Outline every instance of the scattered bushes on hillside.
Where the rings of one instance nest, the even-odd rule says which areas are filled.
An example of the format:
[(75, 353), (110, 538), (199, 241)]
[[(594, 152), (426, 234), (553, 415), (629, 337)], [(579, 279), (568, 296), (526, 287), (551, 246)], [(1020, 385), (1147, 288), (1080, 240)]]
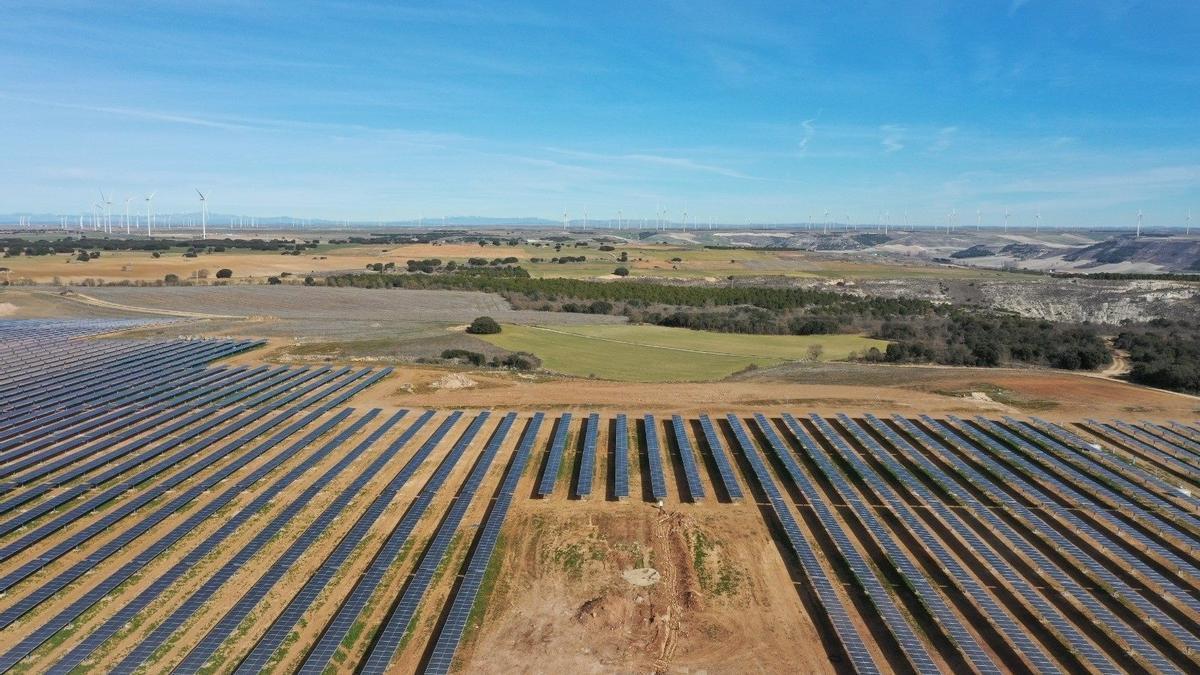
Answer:
[(222, 268), (217, 271), (215, 277), (218, 279), (230, 279), (232, 276), (232, 270), (227, 268)]

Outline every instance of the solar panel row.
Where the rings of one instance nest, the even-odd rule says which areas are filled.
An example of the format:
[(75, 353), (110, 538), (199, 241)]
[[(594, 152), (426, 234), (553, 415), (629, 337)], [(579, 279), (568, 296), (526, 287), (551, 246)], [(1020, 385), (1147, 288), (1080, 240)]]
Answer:
[[(1143, 468), (1126, 457), (1115, 454), (1101, 444), (1092, 444), (1070, 431), (1058, 425), (1034, 417), (1025, 425), (1040, 432), (1082, 455), (1093, 462), (1105, 467), (1110, 471), (1158, 492), (1168, 505), (1173, 506), (1180, 502), (1190, 505), (1193, 511), (1200, 510), (1200, 498), (1185, 493), (1180, 486), (1167, 482), (1154, 473)], [(1186, 514), (1194, 520), (1194, 514)]]
[(700, 416), (700, 424), (710, 453), (716, 466), (724, 488), (731, 501), (738, 502), (742, 501), (744, 496), (724, 447), (709, 416), (705, 414)]
[[(1040, 494), (1065, 498), (1093, 512), (1096, 520), (1107, 523), (1137, 544), (1139, 550), (1152, 552), (1166, 559), (1184, 565), (1183, 570), (1194, 569), (1192, 561), (1186, 561), (1169, 550), (1158, 541), (1136, 529), (1126, 526), (1107, 511), (1105, 506), (1083, 488), (1087, 481), (1071, 467), (1058, 464), (1055, 469), (1073, 478), (1077, 485), (1072, 485), (1057, 478), (1027, 459), (952, 416), (954, 426), (995, 452), (1010, 466), (1043, 485)], [(1150, 568), (1147, 564), (1120, 545), (1119, 538), (1109, 532), (1103, 533), (1082, 519), (1072, 510), (1051, 502), (1045, 508), (1080, 532), (1086, 533), (1098, 542), (1112, 542), (1106, 549), (1145, 577), (1153, 580), (1166, 593), (1176, 596), (1178, 600), (1200, 612), (1200, 603), (1190, 597), (1177, 581), (1167, 578)], [(980, 424), (996, 436), (1044, 461), (1051, 459), (1052, 455), (1043, 454), (1006, 429), (984, 419)], [(1144, 519), (1149, 515), (1131, 502), (1105, 488), (1095, 488), (1109, 496), (1121, 513), (1132, 514), (1136, 512)], [(1022, 478), (1019, 486), (1038, 494), (1038, 485)]]
[(371, 648), (358, 671), (365, 674), (384, 673), (397, 652), (438, 569), (442, 564), (453, 539), (496, 455), (516, 418), (516, 413), (509, 412), (502, 420), (458, 492), (390, 615), (379, 629)]
[[(186, 655), (177, 670), (194, 673), (200, 670), (284, 576), (329, 529), (376, 475), (364, 472), (357, 475), (293, 541), (285, 551), (272, 559), (270, 567), (247, 588), (241, 592), (236, 602)], [(151, 634), (151, 640), (165, 640), (172, 632), (185, 624), (192, 614), (215, 595), (220, 585), (229, 579), (262, 550), (271, 539), (294, 519), (317, 493), (324, 489), (349, 462), (341, 462), (315, 481), (295, 500), (281, 511), (251, 542), (244, 547), (196, 593)], [(363, 439), (351, 452), (357, 456), (373, 446), (401, 417), (403, 413), (397, 413)], [(351, 426), (330, 442), (340, 446), (359, 430)], [(144, 655), (152, 654), (154, 650), (145, 650)]]
[[(881, 496), (892, 510), (935, 558), (953, 584), (959, 587), (981, 611), (984, 617), (1034, 672), (1051, 673), (1060, 670), (1046, 651), (1028, 634), (1014, 614), (1007, 610), (980, 581), (955, 558), (934, 532), (899, 495), (856, 451), (850, 448), (845, 456), (877, 495)], [(844, 415), (838, 415), (842, 425), (856, 438), (870, 456), (880, 463), (907, 490), (915, 495), (945, 522), (961, 526), (957, 519), (940, 499), (857, 424)], [(894, 447), (905, 447), (915, 452), (894, 430), (870, 418), (867, 423), (877, 431)], [(965, 640), (956, 637), (955, 642), (961, 645)], [(993, 553), (991, 560), (994, 564), (999, 560)], [(923, 588), (922, 594), (930, 592)]]
[(757, 482), (767, 497), (785, 535), (821, 605), (834, 631), (854, 670), (859, 673), (877, 673), (882, 672), (866, 645), (866, 641), (851, 617), (846, 604), (837, 592), (833, 580), (828, 576), (815, 551), (801, 530), (766, 465), (741, 422), (734, 414), (728, 414), (726, 419), (743, 454), (750, 465)]
[[(958, 519), (957, 514), (951, 513), (954, 518), (949, 521), (958, 536), (966, 542), (969, 550), (983, 558), (1008, 587), (1014, 590), (1047, 630), (1053, 633), (1070, 654), (1081, 661), (1084, 667), (1108, 673), (1120, 671), (1074, 624), (1001, 556), (981, 540), (970, 527)], [(984, 504), (980, 502), (968, 491), (963, 489), (922, 453), (905, 444), (897, 447), (909, 460), (918, 464), (923, 472), (970, 510), (971, 514), (1006, 539), (1008, 544), (1027, 554), (1032, 547)], [(897, 415), (892, 419), (926, 451), (938, 455), (938, 443), (910, 421)], [(1034, 549), (1034, 555), (1040, 560), (1045, 558)], [(951, 461), (959, 459), (951, 455), (947, 457)]]
[[(1101, 602), (1027, 540), (1009, 528), (1011, 542), (1037, 565), (1040, 570), (1068, 598), (1082, 608), (1092, 622), (1114, 638), (1124, 642), (1128, 651), (1139, 654), (1159, 668), (1171, 663)], [(1002, 503), (1012, 512), (1032, 525), (1031, 531), (1037, 536), (1046, 540), (1057, 550), (1069, 553), (1090, 573), (1100, 575), (1107, 571), (1032, 511), (995, 487), (980, 473), (958, 458), (946, 453), (956, 471), (964, 476), (968, 476), (974, 485)], [(989, 472), (1001, 477), (1010, 485), (1027, 485), (1023, 480), (984, 454), (972, 449), (954, 429), (927, 416), (921, 416), (923, 423), (961, 452), (965, 452), (988, 467)], [(1110, 661), (1105, 670), (1121, 673), (1120, 667)], [(994, 450), (999, 447), (977, 435), (977, 440)], [(1055, 505), (1048, 500), (1041, 503), (1042, 508), (1052, 509)], [(1108, 660), (1097, 648), (1094, 658)]]
[(569, 429), (572, 417), (571, 413), (564, 413), (558, 421), (549, 451), (543, 473), (538, 488), (538, 496), (545, 497), (553, 493), (561, 467), (569, 433)]
[[(354, 411), (343, 409), (318, 426), (216, 498), (203, 506), (185, 521), (160, 538), (119, 569), (91, 588), (80, 598), (36, 629), (12, 649), (0, 656), (0, 670), (14, 665), (140, 571), (151, 561), (187, 535), (253, 485), (346, 419)], [(118, 618), (109, 621), (88, 635), (84, 643), (93, 642), (97, 645), (125, 625), (135, 612), (143, 608), (192, 566), (265, 506), (283, 489), (336, 448), (331, 444), (326, 444), (273, 485), (251, 503), (226, 520), (218, 531), (204, 540), (197, 549), (203, 550), (198, 556), (195, 549), (169, 572), (155, 580), (135, 601), (118, 612)], [(82, 656), (69, 667), (79, 666)], [(75, 652), (83, 652), (82, 644)], [(91, 654), (90, 648), (83, 655)]]
[(584, 425), (584, 433), (583, 446), (580, 458), (580, 466), (576, 482), (576, 496), (581, 499), (585, 499), (590, 496), (593, 488), (600, 419), (598, 413), (591, 413)]
[[(462, 411), (454, 411), (442, 421), (432, 434), (404, 464), (383, 490), (370, 504), (343, 535), (336, 546), (294, 596), (238, 667), (238, 673), (259, 673), (266, 668), (304, 614), (323, 592), (366, 538), (370, 530), (402, 489), (462, 416)], [(397, 454), (434, 415), (434, 411), (426, 411), (417, 421), (389, 446), (364, 472), (373, 476), (393, 461)]]
[(703, 500), (705, 496), (704, 488), (700, 478), (694, 450), (686, 432), (684, 419), (679, 415), (672, 415), (672, 427), (676, 444), (684, 471), (690, 499), (694, 502)]
[(299, 672), (319, 675), (326, 669), (339, 646), (346, 638), (371, 598), (382, 583), (384, 577), (394, 564), (416, 525), (451, 472), (490, 414), (482, 411), (472, 422), (467, 430), (454, 445), (446, 457), (426, 482), (402, 518), (390, 534), (350, 594), (342, 603), (335, 617), (327, 624), (321, 637), (307, 656)]
[(1189, 529), (1200, 525), (1200, 521), (1192, 514), (1183, 511), (1170, 498), (1178, 495), (1176, 489), (1166, 483), (1135, 471), (1124, 470), (1113, 462), (1103, 453), (1081, 443), (1076, 445), (1068, 438), (1034, 425), (1007, 417), (1003, 419), (1008, 428), (1016, 432), (1062, 462), (1068, 464), (1088, 477), (1090, 484), (1102, 487), (1109, 485), (1119, 488), (1124, 496), (1159, 517), (1171, 521), (1168, 530), (1173, 530), (1175, 525), (1188, 529), (1182, 538), (1186, 541), (1196, 542)]
[(613, 440), (614, 456), (614, 495), (618, 500), (623, 501), (627, 499), (630, 493), (629, 472), (629, 433), (627, 417), (625, 414), (618, 414), (614, 421), (614, 436)]
[(462, 581), (450, 602), (450, 607), (442, 627), (437, 636), (424, 672), (443, 674), (448, 673), (472, 611), (499, 538), (500, 531), (515, 494), (517, 483), (520, 479), (530, 458), (535, 440), (544, 418), (544, 413), (538, 412), (531, 419), (523, 435), (513, 460), (505, 474), (496, 500), (486, 519)]
[(651, 495), (654, 500), (664, 500), (667, 496), (667, 491), (656, 420), (652, 415), (647, 414), (643, 418), (646, 449), (651, 481)]
[[(912, 666), (919, 673), (940, 673), (926, 646), (900, 610), (872, 567), (853, 544), (824, 498), (799, 465), (765, 416), (758, 412), (754, 417), (760, 431), (793, 483), (802, 493), (826, 532), (833, 541), (838, 554), (848, 566), (856, 580), (861, 586)], [(801, 444), (811, 456), (814, 452), (815, 441), (800, 427), (793, 430)]]

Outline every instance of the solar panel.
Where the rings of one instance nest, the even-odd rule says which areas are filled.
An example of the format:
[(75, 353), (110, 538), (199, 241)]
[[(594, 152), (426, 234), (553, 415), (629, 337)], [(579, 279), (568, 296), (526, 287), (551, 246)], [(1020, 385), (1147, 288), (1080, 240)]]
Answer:
[(708, 415), (701, 415), (700, 420), (702, 430), (710, 453), (716, 465), (724, 487), (731, 501), (738, 502), (742, 501), (744, 496), (722, 443), (711, 420)]
[(591, 413), (586, 421), (584, 429), (584, 441), (580, 459), (580, 467), (576, 483), (576, 496), (581, 499), (585, 499), (590, 496), (593, 488), (599, 425), (600, 419), (598, 413)]
[(615, 419), (614, 426), (613, 452), (614, 462), (614, 495), (618, 500), (625, 501), (629, 496), (629, 434), (627, 418), (625, 414), (618, 414)]
[(667, 492), (658, 433), (655, 418), (648, 414), (643, 417), (646, 447), (651, 483), (651, 494), (653, 499), (662, 500), (666, 498)]
[[(185, 672), (198, 671), (284, 575), (326, 531), (372, 478), (373, 474), (365, 472), (358, 475), (308, 526), (283, 553), (274, 558), (269, 568), (248, 588), (242, 590), (237, 601), (188, 653), (177, 668)], [(302, 496), (288, 505), (203, 586), (182, 603), (171, 616), (141, 640), (137, 648), (122, 661), (119, 669), (135, 667), (144, 661), (210, 599), (224, 583), (243, 567), (293, 518), (302, 510), (305, 504), (332, 480), (332, 475), (328, 479), (315, 481)], [(360, 444), (372, 445), (380, 436), (373, 434)], [(339, 446), (346, 438), (335, 439)]]
[(559, 419), (551, 445), (543, 474), (538, 487), (538, 496), (545, 497), (553, 493), (556, 484), (568, 438), (570, 424), (572, 417), (571, 413), (564, 413)]
[[(1153, 663), (1165, 659), (1162, 655), (1040, 551), (1005, 523), (996, 529), (1004, 534), (1011, 544), (1035, 562), (1041, 573), (1086, 609), (1095, 623), (1127, 643), (1130, 650), (1141, 655)], [(946, 457), (956, 470), (974, 485), (1002, 503), (1012, 512), (1033, 524), (1033, 531), (1050, 542), (1053, 547), (1070, 554), (1078, 560), (1089, 573), (1104, 575), (1106, 571), (1033, 512), (1002, 491), (995, 488), (981, 474), (957, 457), (949, 453), (939, 453)], [(1010, 485), (1025, 485), (1023, 479), (1006, 470), (989, 457), (970, 448), (955, 431), (928, 416), (921, 416), (922, 422), (961, 452), (969, 453), (984, 463), (993, 474), (1003, 476)], [(1080, 636), (1075, 638), (1069, 636), (1073, 648), (1095, 665), (1108, 661), (1107, 657)], [(1121, 670), (1110, 662), (1103, 669), (1114, 672)], [(995, 451), (999, 446), (992, 442), (983, 444)], [(1047, 500), (1041, 507), (1052, 509), (1054, 505)]]
[[(92, 606), (133, 576), (147, 564), (191, 532), (249, 488), (317, 439), (343, 422), (354, 411), (343, 409), (195, 512), (185, 521), (161, 537), (150, 546), (37, 629), (12, 649), (0, 657), (0, 669), (14, 664), (80, 616)], [(339, 443), (326, 443), (285, 475), (277, 480), (253, 501), (225, 520), (217, 531), (207, 537), (168, 572), (154, 581), (149, 589), (119, 611), (117, 615), (87, 637), (59, 666), (70, 663), (64, 670), (77, 666), (92, 649), (117, 631), (187, 570), (213, 551), (238, 528), (257, 514), (284, 489), (339, 447)], [(340, 471), (362, 454), (360, 448), (347, 454), (331, 471)], [(400, 410), (385, 426), (389, 426), (406, 413)]]
[[(795, 485), (799, 488), (823, 527), (834, 543), (837, 551), (865, 592), (914, 669), (921, 673), (940, 673), (927, 648), (896, 604), (870, 564), (854, 546), (823, 497), (810, 480), (783, 443), (768, 419), (759, 412), (754, 417), (761, 433)], [(814, 455), (816, 443), (801, 428), (795, 428), (793, 432), (809, 454)]]
[[(1056, 672), (1058, 668), (1048, 655), (1020, 624), (1016, 617), (1006, 610), (971, 573), (964, 568), (935, 534), (891, 486), (887, 483), (851, 449), (846, 456), (860, 476), (864, 477), (875, 493), (881, 495), (892, 510), (934, 556), (952, 582), (965, 593), (1013, 649), (1023, 656), (1035, 672)], [(838, 415), (842, 424), (862, 445), (868, 454), (884, 465), (887, 471), (955, 530), (963, 529), (963, 525), (940, 498), (927, 488), (909, 471), (858, 425), (844, 415)], [(893, 430), (868, 415), (868, 424), (879, 432), (894, 447), (917, 452)], [(990, 562), (1000, 558), (990, 551), (983, 551)], [(931, 594), (931, 589), (922, 587), (919, 593), (923, 598)], [(955, 644), (964, 645), (966, 637), (954, 636)], [(976, 661), (979, 655), (967, 655), (970, 660)]]
[[(517, 414), (509, 413), (504, 418), (446, 514), (394, 609), (376, 635), (371, 649), (359, 669), (362, 674), (385, 673), (391, 660), (398, 651), (413, 618), (449, 548), (454, 536), (507, 433), (515, 420)], [(589, 428), (594, 428), (598, 421), (594, 416), (589, 422)]]
[[(988, 653), (930, 582), (889, 533), (875, 512), (871, 510), (843, 476), (830, 457), (819, 444), (803, 444), (813, 460), (868, 531), (939, 626), (944, 630), (976, 672), (997, 674), (1002, 672)], [(934, 552), (942, 565), (963, 574), (965, 570), (942, 548), (940, 543), (876, 473), (863, 461), (858, 454), (824, 418), (812, 413), (809, 417), (822, 436), (834, 447), (841, 458), (851, 464), (855, 472), (879, 498), (886, 502), (928, 549)], [(845, 415), (838, 414), (839, 421), (861, 444), (870, 442)], [(807, 433), (791, 415), (784, 414), (784, 420), (794, 437), (799, 438)], [(1041, 656), (1044, 665), (1053, 671), (1053, 663), (1043, 654), (1037, 653)], [(1028, 639), (1022, 631), (1017, 637)]]
[(500, 494), (486, 519), (462, 581), (450, 602), (450, 608), (435, 641), (425, 669), (426, 673), (446, 674), (451, 669), (455, 653), (465, 630), (470, 614), (473, 609), (497, 543), (501, 529), (514, 496), (517, 484), (529, 460), (536, 437), (544, 416), (540, 411), (533, 416), (522, 438), (513, 461), (505, 475), (501, 487)]
[(686, 433), (684, 419), (679, 415), (672, 415), (672, 426), (677, 447), (683, 467), (691, 501), (696, 502), (704, 499), (705, 493), (700, 477), (695, 455), (692, 445)]
[(794, 554), (798, 560), (854, 670), (860, 673), (879, 673), (880, 669), (874, 661), (859, 628), (851, 618), (846, 605), (838, 594), (832, 581), (826, 573), (816, 553), (800, 529), (765, 463), (739, 419), (734, 414), (728, 414), (727, 420), (741, 451), (746, 458), (759, 485), (765, 494)]
[[(298, 672), (304, 673), (322, 673), (381, 583), (386, 572), (395, 561), (415, 526), (485, 420), (490, 413), (484, 412), (479, 414), (424, 485), (404, 516), (392, 531), (335, 616), (326, 626), (323, 634), (307, 656)], [(204, 663), (198, 660), (197, 665)]]

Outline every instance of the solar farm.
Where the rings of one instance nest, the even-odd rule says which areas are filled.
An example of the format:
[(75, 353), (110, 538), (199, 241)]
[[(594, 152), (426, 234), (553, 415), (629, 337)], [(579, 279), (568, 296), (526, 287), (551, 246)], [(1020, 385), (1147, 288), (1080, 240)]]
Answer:
[[(515, 513), (550, 519), (569, 509), (605, 514), (737, 513), (758, 523), (802, 608), (793, 620), (813, 624), (821, 657), (833, 672), (1200, 672), (1200, 424), (1191, 420), (1085, 419), (1072, 423), (1014, 416), (815, 414), (780, 409), (753, 414), (665, 414), (640, 411), (413, 409), (357, 406), (354, 397), (389, 378), (389, 367), (255, 365), (239, 358), (262, 344), (254, 339), (128, 339), (120, 333), (166, 320), (16, 320), (0, 322), (0, 666), (2, 672), (488, 672), (488, 655), (470, 649), (491, 618), (485, 601)], [(526, 670), (544, 673), (532, 653)]]

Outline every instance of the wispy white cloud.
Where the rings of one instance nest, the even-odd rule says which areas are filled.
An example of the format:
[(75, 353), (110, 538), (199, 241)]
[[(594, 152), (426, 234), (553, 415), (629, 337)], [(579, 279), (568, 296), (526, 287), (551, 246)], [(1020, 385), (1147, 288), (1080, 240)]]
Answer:
[(893, 124), (887, 124), (880, 127), (882, 135), (880, 142), (883, 147), (884, 152), (888, 154), (894, 153), (905, 148), (903, 140), (904, 127)]
[(947, 126), (938, 130), (930, 147), (930, 152), (942, 152), (948, 150), (954, 142), (959, 130), (957, 126)]
[(1010, 16), (1013, 15), (1032, 0), (1011, 0), (1008, 12)]
[(810, 143), (815, 134), (816, 129), (815, 124), (819, 119), (822, 111), (818, 111), (817, 115), (813, 118), (807, 119), (802, 121), (801, 126), (803, 130), (803, 134), (798, 144), (798, 151), (801, 156), (806, 154)]
[(550, 147), (545, 150), (582, 159), (613, 162), (633, 162), (650, 165), (671, 167), (684, 170), (708, 173), (734, 178), (749, 180), (764, 180), (729, 168), (713, 164), (696, 161), (688, 158), (645, 153), (607, 154)]

